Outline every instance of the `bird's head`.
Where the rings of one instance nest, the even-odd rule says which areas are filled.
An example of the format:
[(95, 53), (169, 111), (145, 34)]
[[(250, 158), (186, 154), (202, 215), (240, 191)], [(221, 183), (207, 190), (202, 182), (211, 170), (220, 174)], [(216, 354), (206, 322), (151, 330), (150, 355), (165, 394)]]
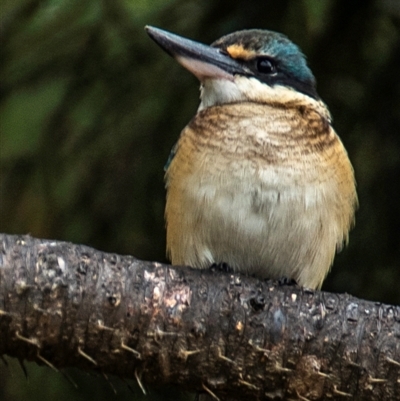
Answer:
[(263, 102), (287, 102), (295, 98), (307, 96), (318, 101), (314, 76), (308, 67), (304, 56), (298, 47), (285, 36), (277, 32), (256, 29), (239, 31), (222, 37), (209, 46), (179, 36), (154, 27), (145, 27), (151, 38), (182, 65), (195, 75), (202, 82), (202, 89), (200, 109), (218, 104), (248, 101)]

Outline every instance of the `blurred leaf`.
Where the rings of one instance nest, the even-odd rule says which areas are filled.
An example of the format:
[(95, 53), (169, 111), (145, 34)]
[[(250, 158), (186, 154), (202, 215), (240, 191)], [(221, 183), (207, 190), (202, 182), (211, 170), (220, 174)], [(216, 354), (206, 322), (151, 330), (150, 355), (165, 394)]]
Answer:
[(68, 78), (53, 80), (48, 80), (37, 85), (27, 88), (22, 88), (13, 92), (1, 106), (0, 113), (1, 149), (0, 157), (7, 160), (37, 153), (46, 123), (54, 110), (59, 104), (66, 89), (68, 82)]

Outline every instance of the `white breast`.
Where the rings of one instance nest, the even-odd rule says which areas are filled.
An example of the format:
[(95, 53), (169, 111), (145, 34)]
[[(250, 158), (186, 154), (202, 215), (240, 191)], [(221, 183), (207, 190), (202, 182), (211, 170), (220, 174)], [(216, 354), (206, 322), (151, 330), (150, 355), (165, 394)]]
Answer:
[[(273, 117), (262, 113), (254, 115), (254, 109), (258, 107), (263, 110), (263, 106), (248, 106), (249, 119), (242, 117), (234, 121), (221, 115), (221, 110), (214, 116), (208, 116), (208, 120), (185, 129), (179, 142), (178, 151), (167, 173), (167, 202), (166, 209), (167, 231), (167, 248), (173, 264), (189, 265), (200, 268), (207, 268), (213, 263), (226, 262), (234, 269), (262, 277), (276, 278), (285, 277), (294, 278), (299, 284), (313, 288), (320, 286), (332, 263), (336, 249), (346, 238), (353, 217), (356, 200), (353, 172), (341, 142), (337, 138), (335, 146), (321, 152), (302, 152), (290, 135), (285, 135), (297, 112), (292, 110), (292, 116), (283, 109), (277, 110)], [(243, 111), (241, 104), (224, 108), (228, 116)], [(212, 131), (214, 118), (220, 119), (218, 136)]]

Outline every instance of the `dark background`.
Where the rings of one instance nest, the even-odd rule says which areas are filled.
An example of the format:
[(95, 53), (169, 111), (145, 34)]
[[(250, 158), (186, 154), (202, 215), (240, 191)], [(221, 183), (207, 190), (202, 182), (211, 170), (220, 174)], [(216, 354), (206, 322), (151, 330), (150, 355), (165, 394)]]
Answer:
[[(180, 131), (194, 114), (198, 103), (198, 82), (148, 38), (143, 29), (146, 24), (154, 25), (203, 42), (208, 43), (225, 34), (244, 28), (264, 28), (283, 32), (302, 48), (317, 79), (319, 93), (329, 107), (334, 118), (334, 126), (345, 144), (355, 169), (360, 201), (356, 228), (350, 233), (350, 246), (337, 256), (334, 267), (323, 288), (381, 302), (400, 304), (400, 0), (261, 0), (257, 1), (219, 0), (0, 0), (0, 63), (0, 231), (82, 243), (107, 251), (134, 255), (142, 259), (165, 261), (164, 201), (163, 166)], [(120, 379), (111, 379), (118, 391), (116, 397), (105, 379), (74, 370), (69, 371), (79, 386), (78, 391), (60, 374), (29, 364), (27, 381), (15, 360), (8, 359), (9, 368), (0, 365), (0, 400), (130, 400), (142, 397), (134, 382), (133, 394)], [(150, 400), (164, 393), (167, 389), (152, 389)]]

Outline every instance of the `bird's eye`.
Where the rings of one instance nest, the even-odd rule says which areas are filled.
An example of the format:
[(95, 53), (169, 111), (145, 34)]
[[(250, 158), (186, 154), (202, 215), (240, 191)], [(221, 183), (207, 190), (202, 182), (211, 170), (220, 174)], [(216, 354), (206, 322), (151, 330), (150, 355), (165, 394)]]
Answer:
[(276, 71), (276, 67), (272, 60), (268, 58), (259, 58), (258, 57), (256, 66), (258, 71), (259, 72), (265, 74), (274, 74)]

